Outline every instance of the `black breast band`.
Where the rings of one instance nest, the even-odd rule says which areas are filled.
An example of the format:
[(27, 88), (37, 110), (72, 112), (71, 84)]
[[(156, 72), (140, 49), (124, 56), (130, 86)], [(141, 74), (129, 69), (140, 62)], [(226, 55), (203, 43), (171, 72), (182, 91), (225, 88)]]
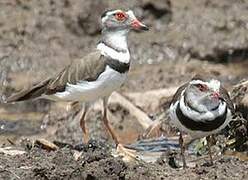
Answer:
[(116, 71), (118, 71), (120, 73), (124, 73), (128, 71), (130, 66), (130, 63), (124, 63), (114, 59), (107, 59), (107, 65), (108, 65), (113, 69)]
[(225, 112), (221, 115), (212, 120), (199, 121), (195, 121), (192, 119), (184, 115), (180, 108), (180, 104), (179, 102), (176, 108), (176, 114), (180, 122), (187, 128), (191, 130), (197, 131), (197, 130), (206, 132), (215, 130), (217, 129), (225, 122), (227, 113), (227, 108), (226, 106)]

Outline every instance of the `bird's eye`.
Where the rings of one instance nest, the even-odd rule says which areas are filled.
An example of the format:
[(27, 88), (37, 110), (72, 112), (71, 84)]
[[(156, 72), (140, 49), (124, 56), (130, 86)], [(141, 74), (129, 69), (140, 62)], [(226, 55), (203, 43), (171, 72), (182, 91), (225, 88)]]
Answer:
[(122, 21), (126, 19), (126, 15), (124, 13), (120, 12), (119, 12), (115, 14), (115, 18), (119, 21)]
[(207, 86), (202, 84), (196, 84), (196, 87), (201, 91), (206, 91), (207, 90)]

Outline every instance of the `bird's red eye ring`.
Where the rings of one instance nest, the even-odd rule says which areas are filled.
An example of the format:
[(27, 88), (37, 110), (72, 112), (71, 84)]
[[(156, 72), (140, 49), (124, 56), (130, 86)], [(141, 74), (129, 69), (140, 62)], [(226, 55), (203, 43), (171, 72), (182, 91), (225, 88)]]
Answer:
[(120, 12), (119, 12), (115, 14), (115, 18), (119, 21), (124, 21), (122, 20), (126, 19), (126, 15), (124, 13)]
[(207, 90), (207, 86), (203, 84), (198, 84), (196, 85), (199, 90), (202, 91), (206, 91)]

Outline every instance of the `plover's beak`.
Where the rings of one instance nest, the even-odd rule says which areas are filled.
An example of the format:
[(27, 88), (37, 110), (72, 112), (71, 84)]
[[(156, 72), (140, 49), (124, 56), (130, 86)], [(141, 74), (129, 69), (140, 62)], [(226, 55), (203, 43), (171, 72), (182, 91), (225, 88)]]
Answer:
[(128, 14), (130, 21), (130, 27), (135, 30), (141, 30), (146, 31), (150, 29), (144, 24), (139, 21), (135, 16), (133, 12), (133, 11), (130, 10), (126, 12)]
[(131, 27), (136, 30), (139, 30), (148, 31), (149, 29), (146, 25), (140, 22), (139, 20), (135, 19), (131, 22)]
[(212, 98), (215, 99), (220, 99), (220, 93), (218, 92), (213, 92), (211, 95)]

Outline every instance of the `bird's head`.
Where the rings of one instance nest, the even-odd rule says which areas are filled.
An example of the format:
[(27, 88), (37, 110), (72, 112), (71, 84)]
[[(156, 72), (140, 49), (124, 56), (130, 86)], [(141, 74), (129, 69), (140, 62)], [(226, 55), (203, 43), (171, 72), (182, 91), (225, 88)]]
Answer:
[(135, 16), (133, 12), (133, 11), (130, 10), (126, 11), (118, 9), (116, 10), (109, 10), (104, 12), (101, 17), (101, 21), (102, 23), (103, 29), (110, 30), (125, 30), (129, 31), (131, 29), (138, 30), (142, 30), (147, 31), (148, 29), (148, 27), (144, 24), (139, 21)]
[(220, 86), (221, 88), (220, 81), (219, 81), (215, 79), (205, 79), (193, 78), (189, 83), (189, 84), (185, 91), (185, 96), (187, 103), (189, 103), (191, 106), (196, 108), (197, 109), (205, 109), (204, 111), (208, 110), (212, 110), (218, 107), (222, 100), (220, 93)]

